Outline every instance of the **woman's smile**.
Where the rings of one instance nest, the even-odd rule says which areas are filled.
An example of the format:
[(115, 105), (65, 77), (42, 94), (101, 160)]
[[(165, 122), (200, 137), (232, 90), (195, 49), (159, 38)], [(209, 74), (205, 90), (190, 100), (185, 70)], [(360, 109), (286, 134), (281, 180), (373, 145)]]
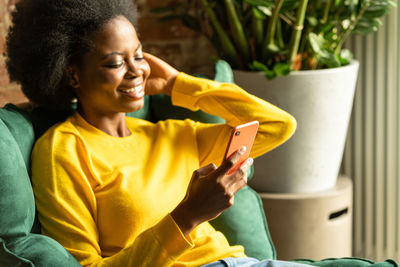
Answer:
[(138, 100), (144, 97), (145, 93), (144, 88), (142, 84), (141, 84), (132, 88), (126, 89), (118, 89), (118, 92), (122, 93), (122, 94), (130, 97), (134, 99)]

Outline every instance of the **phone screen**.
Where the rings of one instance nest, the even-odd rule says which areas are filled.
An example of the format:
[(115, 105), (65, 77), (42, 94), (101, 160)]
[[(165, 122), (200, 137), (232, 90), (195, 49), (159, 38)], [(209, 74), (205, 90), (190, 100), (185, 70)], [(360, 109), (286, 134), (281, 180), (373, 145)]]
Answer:
[(224, 159), (228, 158), (239, 149), (243, 146), (246, 146), (246, 151), (241, 157), (234, 167), (229, 170), (228, 174), (235, 172), (240, 166), (249, 156), (251, 150), (258, 130), (259, 125), (259, 121), (253, 121), (248, 123), (237, 126), (232, 131), (231, 137), (226, 150)]

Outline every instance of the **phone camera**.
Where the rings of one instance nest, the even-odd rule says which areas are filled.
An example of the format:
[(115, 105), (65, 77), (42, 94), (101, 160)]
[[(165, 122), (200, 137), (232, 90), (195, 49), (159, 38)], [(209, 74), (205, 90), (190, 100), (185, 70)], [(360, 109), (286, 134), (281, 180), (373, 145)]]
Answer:
[(240, 134), (240, 131), (238, 131), (234, 134), (237, 136), (241, 135)]

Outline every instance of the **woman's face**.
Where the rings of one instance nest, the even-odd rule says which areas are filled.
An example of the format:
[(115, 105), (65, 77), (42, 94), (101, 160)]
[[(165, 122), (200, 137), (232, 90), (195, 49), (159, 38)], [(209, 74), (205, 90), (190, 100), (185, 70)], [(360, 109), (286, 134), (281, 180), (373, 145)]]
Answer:
[(150, 67), (143, 57), (142, 48), (133, 25), (124, 17), (120, 16), (113, 19), (92, 35), (92, 40), (95, 49), (88, 52), (84, 55), (79, 66), (71, 66), (71, 69), (73, 78), (71, 84), (75, 89), (78, 99), (80, 111), (84, 114), (91, 115), (104, 116), (135, 111), (141, 109), (144, 103), (144, 90), (146, 81), (150, 74)]

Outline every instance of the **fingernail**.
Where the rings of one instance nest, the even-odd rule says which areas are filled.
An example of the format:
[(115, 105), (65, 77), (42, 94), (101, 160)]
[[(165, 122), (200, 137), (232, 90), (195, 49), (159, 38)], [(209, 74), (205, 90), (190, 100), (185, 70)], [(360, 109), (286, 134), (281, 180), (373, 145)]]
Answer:
[(246, 150), (247, 149), (246, 146), (242, 146), (239, 150), (239, 151), (242, 155)]

